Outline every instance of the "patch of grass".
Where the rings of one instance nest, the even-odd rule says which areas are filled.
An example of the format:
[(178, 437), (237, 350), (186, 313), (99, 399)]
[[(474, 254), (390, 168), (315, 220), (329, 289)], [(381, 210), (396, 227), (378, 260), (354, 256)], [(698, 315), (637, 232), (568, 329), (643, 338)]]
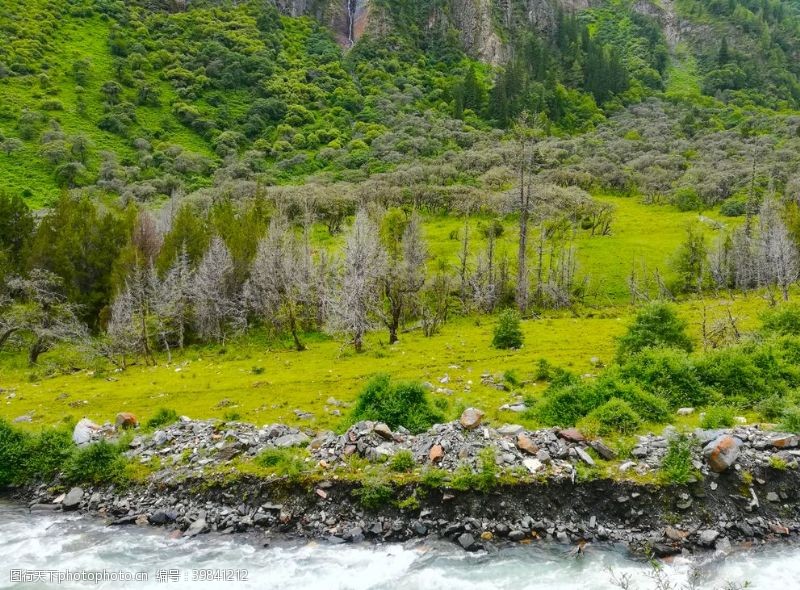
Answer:
[(394, 492), (392, 488), (384, 483), (379, 481), (372, 481), (368, 480), (363, 483), (361, 487), (351, 493), (358, 498), (361, 506), (368, 510), (376, 510), (389, 504), (394, 499)]
[(425, 487), (434, 489), (443, 487), (446, 484), (448, 476), (448, 472), (442, 469), (430, 467), (428, 468), (424, 469), (420, 477), (420, 483)]
[(453, 474), (448, 485), (454, 489), (465, 491), (471, 489), (487, 492), (496, 486), (497, 482), (497, 476), (496, 453), (493, 447), (485, 447), (480, 451), (478, 461), (478, 469), (476, 473), (467, 465), (461, 465)]
[(148, 428), (157, 429), (174, 423), (178, 421), (179, 417), (175, 410), (161, 407), (147, 422)]
[(414, 468), (415, 462), (412, 453), (407, 450), (400, 450), (392, 456), (389, 462), (389, 467), (392, 471), (399, 472), (409, 472)]
[(293, 448), (268, 448), (261, 452), (254, 460), (255, 464), (267, 470), (269, 473), (295, 481), (303, 475), (306, 470), (305, 458), (309, 455), (305, 449)]
[(707, 409), (701, 421), (700, 426), (705, 429), (731, 428), (735, 423), (734, 416), (734, 410), (724, 406), (715, 406)]
[(787, 469), (788, 465), (786, 461), (774, 453), (769, 459), (769, 466), (777, 470), (783, 471)]

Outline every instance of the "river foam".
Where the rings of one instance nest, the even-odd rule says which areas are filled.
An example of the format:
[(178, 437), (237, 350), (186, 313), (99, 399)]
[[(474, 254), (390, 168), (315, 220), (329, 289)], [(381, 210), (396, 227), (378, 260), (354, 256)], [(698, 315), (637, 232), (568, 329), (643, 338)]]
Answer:
[[(466, 553), (448, 543), (418, 543), (411, 545), (334, 545), (311, 543), (263, 547), (264, 537), (207, 535), (192, 539), (172, 539), (164, 530), (148, 527), (106, 527), (100, 520), (61, 513), (29, 513), (24, 508), (0, 503), (0, 588), (183, 588), (371, 590), (505, 589), (590, 590), (614, 589), (611, 575), (632, 577), (635, 588), (653, 588), (651, 567), (610, 547), (590, 546), (582, 558), (571, 557), (569, 546), (547, 545), (518, 546), (488, 553)], [(679, 558), (663, 566), (665, 575), (677, 585), (685, 584), (693, 569), (699, 573), (699, 588), (721, 588), (727, 583), (750, 583), (752, 588), (789, 590), (800, 587), (800, 549), (784, 546), (697, 561)], [(85, 583), (60, 583), (34, 582), (18, 585), (11, 582), (11, 570), (105, 570), (148, 573), (148, 581)], [(192, 581), (194, 571), (247, 570), (247, 581)], [(157, 579), (159, 571), (179, 575), (178, 581), (166, 583)]]

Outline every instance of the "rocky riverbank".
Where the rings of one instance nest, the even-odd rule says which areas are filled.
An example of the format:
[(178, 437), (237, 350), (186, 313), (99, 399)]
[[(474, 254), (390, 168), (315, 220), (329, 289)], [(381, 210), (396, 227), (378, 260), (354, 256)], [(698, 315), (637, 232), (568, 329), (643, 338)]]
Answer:
[[(58, 481), (14, 491), (16, 499), (28, 502), (32, 510), (76, 510), (102, 516), (115, 525), (137, 524), (169, 527), (176, 536), (250, 531), (263, 536), (265, 542), (284, 536), (323, 539), (333, 543), (401, 541), (426, 536), (450, 539), (470, 551), (496, 543), (527, 543), (544, 540), (580, 545), (591, 541), (620, 542), (637, 551), (652, 551), (661, 556), (704, 549), (726, 552), (734, 548), (800, 536), (799, 437), (750, 426), (717, 431), (698, 430), (690, 435), (694, 476), (684, 485), (662, 485), (656, 477), (674, 432), (639, 437), (624, 458), (601, 440), (588, 440), (576, 429), (527, 430), (517, 425), (490, 426), (482, 423), (480, 411), (469, 408), (459, 421), (438, 425), (418, 436), (373, 422), (359, 422), (343, 434), (309, 432), (279, 424), (259, 428), (249, 424), (185, 419), (147, 435), (136, 436), (129, 442), (128, 459), (155, 467), (143, 482), (122, 488), (111, 486), (63, 488)], [(303, 477), (279, 477), (243, 468), (265, 450), (306, 447)], [(496, 482), (477, 490), (453, 485), (458, 473), (481, 472), (486, 447), (493, 449)], [(417, 465), (412, 473), (375, 483), (368, 467), (382, 464), (406, 450)], [(364, 489), (380, 490), (377, 502), (364, 503)], [(434, 483), (423, 475), (434, 470), (442, 476)], [(364, 476), (359, 478), (355, 464), (363, 465)]]

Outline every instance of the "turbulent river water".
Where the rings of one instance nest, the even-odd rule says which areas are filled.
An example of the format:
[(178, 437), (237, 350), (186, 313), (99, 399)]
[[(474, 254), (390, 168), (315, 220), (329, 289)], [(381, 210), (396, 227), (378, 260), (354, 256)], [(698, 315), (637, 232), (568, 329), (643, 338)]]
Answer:
[[(273, 589), (460, 589), (575, 589), (588, 590), (614, 588), (612, 577), (631, 576), (632, 588), (653, 589), (652, 568), (612, 548), (589, 545), (583, 558), (570, 557), (570, 547), (540, 544), (514, 547), (491, 552), (466, 553), (447, 543), (404, 545), (338, 545), (310, 543), (263, 546), (263, 538), (244, 535), (228, 536), (206, 535), (193, 539), (172, 539), (165, 530), (139, 526), (109, 527), (97, 519), (61, 513), (29, 513), (24, 507), (0, 502), (0, 588), (156, 588)], [(724, 588), (726, 584), (749, 582), (751, 588), (788, 590), (800, 587), (800, 548), (777, 546), (698, 562), (679, 558), (664, 566), (664, 575), (680, 589), (694, 570), (699, 577), (699, 588)], [(119, 576), (147, 576), (146, 580), (120, 581)], [(96, 574), (101, 580), (88, 579)]]

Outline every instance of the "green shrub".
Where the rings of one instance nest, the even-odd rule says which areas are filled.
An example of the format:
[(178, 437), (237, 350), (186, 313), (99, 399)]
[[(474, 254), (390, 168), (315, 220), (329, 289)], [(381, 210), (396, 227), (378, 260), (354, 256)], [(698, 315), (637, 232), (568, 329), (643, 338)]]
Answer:
[(789, 336), (800, 336), (800, 305), (792, 304), (794, 305), (784, 305), (773, 310), (768, 311), (762, 315), (762, 328), (764, 332), (768, 333)]
[(602, 398), (606, 400), (616, 398), (626, 401), (637, 414), (645, 421), (659, 423), (667, 421), (670, 416), (669, 407), (664, 400), (644, 390), (637, 384), (624, 381), (617, 368), (611, 368), (604, 372), (598, 379), (595, 386)]
[(401, 450), (392, 456), (389, 462), (389, 466), (392, 471), (401, 472), (407, 472), (413, 470), (415, 463), (412, 453), (407, 450)]
[(255, 458), (254, 462), (258, 465), (268, 470), (279, 477), (285, 477), (291, 480), (295, 480), (299, 478), (305, 470), (305, 458), (308, 454), (304, 449), (294, 448), (268, 448), (263, 451)]
[(148, 420), (147, 425), (150, 428), (157, 429), (177, 422), (179, 418), (177, 413), (173, 409), (163, 408), (159, 408), (154, 416)]
[(700, 426), (705, 429), (729, 428), (733, 426), (735, 422), (733, 409), (722, 406), (715, 406), (707, 409), (703, 418), (702, 418)]
[(621, 361), (647, 348), (673, 348), (690, 352), (693, 347), (690, 339), (686, 333), (686, 322), (679, 318), (672, 307), (663, 303), (657, 302), (649, 304), (641, 309), (628, 329), (627, 333), (618, 339), (617, 359)]
[(694, 473), (694, 469), (692, 463), (692, 440), (683, 434), (670, 440), (668, 444), (667, 452), (664, 457), (660, 469), (660, 477), (663, 482), (674, 484), (684, 484), (688, 482)]
[(621, 368), (622, 376), (640, 385), (644, 390), (664, 399), (672, 409), (685, 406), (696, 407), (706, 405), (709, 400), (709, 392), (700, 381), (693, 361), (685, 351), (672, 349), (646, 349), (631, 357)]
[(768, 346), (762, 347), (755, 347), (751, 345), (744, 345), (714, 351), (700, 356), (695, 362), (698, 378), (702, 384), (716, 391), (722, 396), (729, 398), (742, 398), (746, 404), (751, 404), (786, 389), (781, 373), (780, 361), (774, 356)]
[(641, 424), (641, 419), (626, 401), (620, 399), (614, 398), (594, 410), (588, 414), (587, 419), (596, 421), (599, 426), (599, 434), (605, 436), (614, 433), (625, 434), (625, 435), (633, 433)]
[(536, 419), (546, 426), (567, 426), (574, 425), (581, 418), (603, 403), (604, 401), (593, 387), (585, 385), (577, 385), (549, 391), (533, 410)]
[(125, 472), (126, 461), (122, 454), (119, 446), (101, 440), (76, 451), (65, 464), (64, 473), (67, 481), (73, 484), (83, 483), (87, 484), (124, 483), (126, 479)]
[(773, 421), (777, 420), (783, 417), (788, 405), (784, 397), (777, 395), (773, 395), (764, 399), (756, 405), (756, 409), (766, 420)]
[(511, 370), (506, 370), (503, 375), (503, 379), (505, 383), (506, 383), (512, 387), (520, 387), (521, 381), (515, 370)]
[(695, 189), (691, 187), (682, 187), (674, 190), (671, 200), (673, 204), (681, 211), (697, 211), (702, 210), (704, 204), (702, 200)]
[(24, 460), (29, 444), (30, 435), (15, 428), (5, 420), (0, 419), (0, 488), (15, 483), (19, 483), (24, 477)]
[(353, 423), (362, 420), (370, 420), (384, 422), (393, 429), (403, 426), (413, 432), (418, 433), (426, 430), (436, 423), (443, 422), (443, 417), (429, 403), (424, 386), (415, 382), (391, 382), (389, 375), (381, 374), (372, 378), (359, 395), (350, 418)]
[(380, 482), (367, 481), (363, 483), (362, 487), (357, 489), (352, 492), (353, 495), (359, 498), (360, 503), (365, 509), (372, 510), (376, 510), (388, 504), (392, 501), (394, 494), (392, 488)]
[(440, 488), (445, 484), (448, 474), (446, 470), (431, 467), (424, 470), (421, 475), (420, 482), (423, 485), (429, 488)]
[(500, 349), (510, 349), (519, 348), (523, 345), (524, 337), (521, 328), (520, 315), (514, 310), (508, 309), (501, 312), (498, 318), (498, 322), (495, 328), (492, 343), (492, 347)]
[(77, 452), (77, 448), (72, 441), (70, 430), (63, 428), (42, 430), (38, 435), (30, 437), (28, 447), (26, 451), (25, 470), (27, 477), (35, 477), (45, 481), (54, 477), (73, 456)]
[(800, 433), (800, 408), (793, 406), (785, 411), (782, 422), (778, 425), (780, 430), (793, 433)]
[(536, 367), (534, 373), (534, 381), (546, 381), (551, 379), (553, 372), (553, 368), (547, 359), (541, 358), (536, 361)]
[(736, 217), (743, 216), (747, 213), (748, 197), (745, 195), (735, 195), (723, 201), (720, 207), (720, 211), (721, 215), (729, 217)]

